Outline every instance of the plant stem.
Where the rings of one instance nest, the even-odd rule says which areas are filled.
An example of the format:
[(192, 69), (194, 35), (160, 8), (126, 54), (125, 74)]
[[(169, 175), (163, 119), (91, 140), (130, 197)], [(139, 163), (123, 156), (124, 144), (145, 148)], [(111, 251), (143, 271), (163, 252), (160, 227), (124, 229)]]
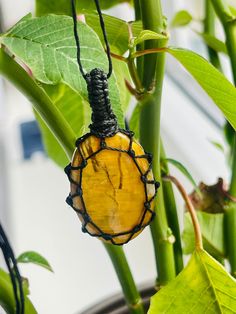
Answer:
[[(182, 246), (181, 241), (181, 237), (179, 225), (177, 210), (174, 194), (171, 182), (165, 181), (163, 181), (162, 184), (166, 213), (168, 222), (170, 227), (173, 232), (175, 238), (174, 247), (174, 252), (175, 264), (176, 274), (177, 274), (182, 271), (183, 267), (184, 267), (183, 258)], [(162, 142), (161, 143), (161, 153), (160, 151), (161, 162), (166, 159), (166, 156)], [(166, 161), (164, 166), (165, 170), (165, 174), (169, 174), (168, 164)]]
[[(71, 159), (74, 151), (74, 145), (76, 138), (75, 134), (57, 108), (44, 91), (26, 72), (18, 63), (11, 58), (0, 48), (0, 74), (1, 74), (12, 82), (14, 86), (18, 88), (29, 100), (33, 105), (34, 109), (38, 112), (59, 142), (67, 154), (69, 160)], [(105, 244), (105, 247), (114, 265), (123, 290), (127, 303), (131, 310), (131, 314), (144, 314), (141, 298), (136, 287), (124, 253), (120, 247), (110, 246)]]
[(139, 77), (134, 61), (134, 59), (130, 57), (128, 59), (128, 66), (130, 74), (136, 89), (139, 92), (143, 92), (143, 89), (142, 84)]
[[(217, 14), (224, 28), (226, 39), (226, 43), (231, 64), (232, 72), (234, 80), (234, 84), (236, 85), (236, 22), (235, 18), (231, 13), (231, 12), (225, 0), (212, 0), (212, 3)], [(231, 202), (226, 210), (225, 217), (226, 241), (226, 247), (229, 258), (231, 269), (232, 275), (236, 277), (236, 208), (235, 203)], [(233, 158), (232, 173), (230, 187), (229, 192), (231, 196), (236, 197), (236, 132), (234, 136)]]
[[(205, 0), (205, 10), (204, 29), (204, 33), (209, 34), (214, 36), (215, 34), (215, 14), (214, 9), (212, 5), (211, 0)], [(216, 51), (207, 45), (207, 48), (210, 61), (217, 69), (222, 70), (218, 54)]]
[[(153, 171), (156, 178), (161, 181), (160, 166), (160, 124), (161, 102), (162, 87), (164, 74), (165, 62), (165, 56), (163, 52), (157, 55), (148, 55), (144, 57), (144, 63), (142, 80), (144, 88), (148, 91), (153, 84), (155, 87), (153, 94), (147, 94), (144, 100), (140, 116), (140, 141), (145, 149), (153, 154)], [(168, 226), (163, 197), (162, 187), (160, 187), (156, 202), (156, 217), (151, 225), (151, 230), (154, 246), (158, 278), (158, 282), (161, 286), (166, 284), (175, 277), (175, 265), (173, 249), (173, 237)], [(145, 29), (151, 30), (160, 33), (163, 31), (163, 19), (160, 0), (140, 0), (140, 7), (144, 30)], [(145, 42), (145, 49), (161, 48), (159, 42), (150, 40)]]
[(163, 178), (165, 180), (169, 180), (173, 183), (175, 184), (182, 196), (185, 202), (191, 217), (193, 225), (195, 236), (195, 248), (201, 250), (203, 249), (203, 244), (200, 226), (198, 220), (196, 212), (192, 203), (187, 193), (181, 183), (174, 177), (170, 175), (168, 175)]
[(69, 158), (72, 150), (74, 150), (74, 145), (76, 137), (73, 131), (60, 112), (47, 95), (44, 91), (26, 72), (22, 67), (1, 49), (0, 50), (0, 73), (15, 85), (29, 100), (33, 105), (34, 109), (37, 111), (64, 149)]
[[(134, 0), (135, 19), (137, 20), (141, 20), (142, 19), (141, 15), (141, 11), (140, 4), (139, 0)], [(138, 58), (136, 61), (137, 69), (140, 78), (143, 77), (143, 58)], [(144, 43), (142, 43), (138, 45), (137, 44), (136, 51), (140, 51), (144, 49)]]
[(145, 314), (144, 310), (141, 297), (135, 285), (130, 269), (128, 264), (122, 247), (115, 246), (110, 244), (104, 244), (107, 251), (110, 257), (122, 287), (125, 298), (130, 310), (130, 313), (135, 314)]

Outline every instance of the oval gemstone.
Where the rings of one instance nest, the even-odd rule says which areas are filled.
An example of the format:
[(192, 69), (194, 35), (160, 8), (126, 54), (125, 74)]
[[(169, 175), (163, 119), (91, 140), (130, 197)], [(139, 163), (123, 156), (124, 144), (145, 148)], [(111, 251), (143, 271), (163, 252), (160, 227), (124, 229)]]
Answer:
[(104, 241), (111, 242), (115, 244), (122, 244), (137, 236), (150, 221), (153, 215), (153, 201), (156, 189), (153, 176), (148, 158), (140, 144), (123, 133), (119, 132), (113, 136), (103, 139), (90, 135), (83, 140), (76, 149), (72, 160), (71, 169), (71, 194), (73, 198), (73, 206), (77, 212), (84, 226), (84, 230), (95, 236), (101, 237)]

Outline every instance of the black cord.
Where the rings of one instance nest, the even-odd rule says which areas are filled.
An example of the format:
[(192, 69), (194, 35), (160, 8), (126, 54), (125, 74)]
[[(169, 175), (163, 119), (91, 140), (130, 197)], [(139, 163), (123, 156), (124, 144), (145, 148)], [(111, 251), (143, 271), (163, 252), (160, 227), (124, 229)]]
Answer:
[(99, 3), (99, 0), (94, 0), (95, 2), (97, 11), (99, 16), (101, 28), (103, 33), (104, 39), (106, 45), (106, 49), (108, 58), (109, 66), (109, 71), (107, 77), (109, 78), (111, 76), (112, 72), (112, 64), (110, 48), (108, 41), (107, 35), (106, 32), (105, 25), (102, 14)]
[[(80, 42), (78, 33), (77, 28), (77, 21), (76, 4), (76, 0), (71, 0), (72, 8), (72, 16), (74, 24), (74, 35), (76, 43), (77, 49), (77, 60), (79, 67), (81, 73), (84, 79), (87, 81), (87, 77), (85, 72), (84, 71), (81, 61), (81, 57)], [(99, 2), (99, 0), (94, 0), (99, 17), (100, 21), (101, 28), (103, 33), (104, 39), (106, 46), (106, 51), (108, 59), (109, 65), (109, 72), (108, 70), (107, 78), (111, 77), (112, 71), (112, 64), (110, 48), (108, 41), (106, 32), (105, 25), (100, 7)]]
[(16, 314), (24, 314), (24, 296), (22, 284), (22, 280), (18, 269), (16, 260), (12, 249), (5, 233), (0, 223), (0, 247), (2, 250), (5, 261), (8, 269), (12, 284), (14, 296), (16, 304)]

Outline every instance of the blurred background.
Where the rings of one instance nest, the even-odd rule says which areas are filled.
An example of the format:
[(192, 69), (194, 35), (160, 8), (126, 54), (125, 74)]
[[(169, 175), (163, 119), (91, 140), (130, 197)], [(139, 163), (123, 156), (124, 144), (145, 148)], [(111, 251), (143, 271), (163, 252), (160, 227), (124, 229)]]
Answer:
[[(116, 276), (105, 250), (100, 242), (82, 233), (80, 222), (71, 208), (64, 202), (69, 190), (69, 185), (65, 174), (45, 155), (39, 130), (35, 121), (30, 103), (12, 86), (0, 77), (0, 218), (17, 255), (27, 250), (37, 251), (47, 258), (54, 270), (53, 274), (43, 269), (30, 265), (21, 266), (22, 275), (29, 278), (30, 284), (31, 298), (39, 314), (70, 314), (77, 313), (100, 300), (120, 290)], [(182, 162), (189, 170), (197, 182), (202, 181), (212, 185), (219, 176), (228, 179), (228, 171), (223, 154), (209, 142), (214, 141), (224, 144), (221, 128), (224, 119), (206, 95), (180, 66), (169, 57), (163, 93), (162, 133), (168, 156)], [(155, 267), (151, 241), (148, 228), (125, 248), (136, 282), (140, 284), (155, 280)], [(33, 0), (0, 0), (1, 21), (1, 31), (5, 31), (18, 21), (21, 17), (34, 10)], [(190, 29), (181, 28), (171, 32), (171, 45), (189, 48), (206, 56), (206, 50), (200, 38)], [(165, 0), (163, 10), (169, 21), (179, 9), (188, 9), (197, 20), (202, 17), (202, 1)], [(113, 8), (109, 13), (128, 21), (133, 19), (132, 8), (124, 4)], [(173, 168), (172, 172), (182, 179), (189, 192), (192, 188), (183, 176)], [(181, 219), (182, 202), (179, 198), (179, 210)]]

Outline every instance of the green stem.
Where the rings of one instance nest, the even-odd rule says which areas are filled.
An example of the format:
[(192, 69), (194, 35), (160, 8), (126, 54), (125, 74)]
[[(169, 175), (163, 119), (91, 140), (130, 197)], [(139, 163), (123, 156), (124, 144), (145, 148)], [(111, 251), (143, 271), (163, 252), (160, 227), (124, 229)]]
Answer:
[(141, 297), (136, 287), (127, 261), (122, 247), (115, 246), (110, 244), (104, 244), (107, 251), (110, 257), (122, 287), (125, 298), (130, 310), (130, 313), (135, 314), (145, 314), (144, 310)]
[(141, 93), (143, 92), (143, 89), (142, 84), (139, 77), (134, 61), (134, 60), (135, 59), (130, 56), (128, 59), (128, 66), (130, 74), (135, 86), (136, 90)]
[[(137, 20), (141, 20), (141, 10), (139, 0), (134, 0), (135, 19)], [(143, 76), (143, 58), (139, 58), (135, 60), (137, 61), (136, 62), (137, 68), (140, 78)], [(144, 49), (144, 43), (142, 43), (138, 45), (137, 44), (136, 51), (140, 51)]]
[[(204, 29), (204, 33), (209, 34), (214, 36), (215, 34), (215, 14), (214, 9), (212, 5), (211, 0), (205, 0), (205, 10)], [(213, 49), (211, 47), (207, 46), (208, 53), (210, 61), (217, 69), (222, 70), (219, 57), (217, 52)]]
[[(174, 248), (174, 252), (175, 264), (176, 274), (180, 273), (182, 270), (184, 266), (183, 260), (183, 256), (181, 240), (181, 236), (178, 217), (177, 210), (174, 193), (173, 190), (171, 182), (167, 181), (162, 181), (162, 186), (163, 190), (164, 200), (166, 212), (168, 223), (170, 227), (173, 232), (175, 239)], [(164, 163), (165, 173), (163, 174), (169, 174), (168, 163), (163, 161), (167, 158), (166, 157), (164, 149), (162, 142), (161, 143), (161, 150), (160, 155), (161, 159)]]
[[(47, 95), (42, 88), (40, 88), (36, 82), (28, 75), (20, 65), (11, 58), (0, 48), (0, 73), (10, 81), (27, 97), (32, 104), (34, 108), (40, 115), (64, 149), (68, 156), (69, 160), (71, 159), (74, 151), (74, 145), (76, 138), (74, 133), (60, 112)], [(105, 244), (105, 247), (112, 260), (123, 290), (127, 303), (131, 310), (131, 314), (144, 314), (144, 310), (142, 308), (142, 302), (132, 277), (125, 255), (120, 247), (110, 246)]]
[[(231, 13), (226, 1), (222, 0), (212, 0), (212, 3), (217, 14), (224, 28), (226, 39), (226, 43), (228, 52), (230, 59), (233, 76), (234, 80), (234, 84), (236, 85), (236, 19)], [(236, 207), (235, 203), (231, 202), (226, 210), (225, 217), (226, 241), (226, 247), (229, 258), (231, 268), (231, 272), (236, 278)], [(234, 136), (235, 137), (233, 151), (233, 158), (232, 173), (229, 193), (235, 198), (236, 196), (236, 132)]]
[(45, 122), (55, 136), (66, 152), (68, 157), (70, 157), (71, 153), (74, 149), (74, 145), (76, 137), (73, 131), (69, 125), (65, 120), (58, 109), (52, 102), (51, 100), (44, 91), (26, 72), (23, 68), (1, 49), (0, 50), (0, 73), (15, 85), (29, 100), (32, 104), (34, 108), (39, 114)]
[[(147, 94), (143, 102), (145, 104), (142, 108), (140, 115), (140, 139), (141, 143), (145, 149), (153, 154), (153, 171), (157, 180), (161, 181), (160, 164), (160, 124), (161, 102), (162, 87), (165, 67), (165, 56), (163, 52), (158, 54), (144, 56), (144, 62), (142, 82), (146, 90), (150, 90), (150, 86), (154, 85), (155, 87), (153, 94)], [(163, 196), (162, 186), (159, 190), (156, 202), (156, 218), (151, 225), (151, 230), (154, 246), (157, 270), (158, 274), (158, 283), (163, 286), (175, 277), (175, 265), (173, 249), (173, 237), (168, 226)], [(143, 24), (144, 29), (151, 30), (160, 33), (163, 31), (163, 19), (160, 0), (140, 0), (140, 5)], [(159, 44), (158, 41), (150, 41), (145, 42), (145, 49), (155, 48), (159, 48)]]

